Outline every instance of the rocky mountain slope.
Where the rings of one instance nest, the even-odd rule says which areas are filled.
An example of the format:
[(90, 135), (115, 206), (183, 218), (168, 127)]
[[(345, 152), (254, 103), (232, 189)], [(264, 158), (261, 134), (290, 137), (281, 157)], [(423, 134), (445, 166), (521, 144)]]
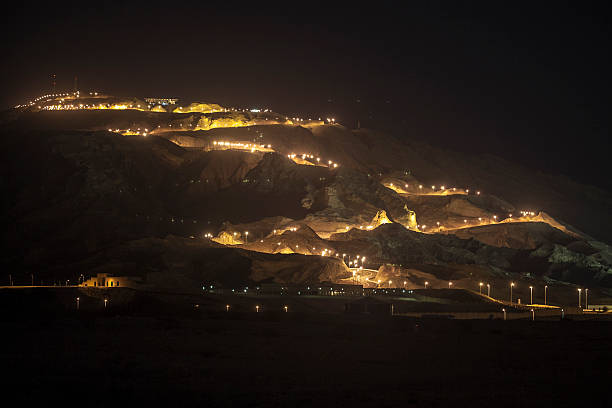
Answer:
[[(226, 122), (237, 113), (209, 112), (170, 113), (152, 110), (84, 110), (47, 111), (23, 110), (4, 113), (0, 133), (4, 157), (3, 191), (4, 267), (25, 281), (33, 272), (42, 280), (76, 279), (82, 273), (135, 270), (152, 281), (161, 283), (170, 276), (186, 276), (183, 286), (205, 279), (234, 284), (240, 280), (294, 282), (350, 279), (348, 257), (365, 256), (367, 269), (379, 270), (370, 279), (405, 279), (418, 286), (425, 275), (432, 279), (469, 278), (510, 279), (514, 276), (611, 288), (612, 251), (605, 243), (610, 242), (612, 194), (556, 176), (540, 174), (492, 156), (470, 156), (388, 136), (375, 131), (311, 122), (302, 125), (272, 112), (261, 116), (244, 112), (245, 122)], [(221, 252), (233, 269), (212, 267)], [(133, 260), (133, 247), (149, 255)], [(183, 260), (185, 267), (169, 258)]]

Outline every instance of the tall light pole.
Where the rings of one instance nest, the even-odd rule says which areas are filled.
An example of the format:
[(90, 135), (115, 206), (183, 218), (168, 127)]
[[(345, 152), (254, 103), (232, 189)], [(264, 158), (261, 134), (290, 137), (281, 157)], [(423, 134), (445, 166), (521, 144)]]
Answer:
[(544, 290), (545, 294), (544, 292), (544, 304), (547, 305), (547, 285), (545, 285)]
[(536, 320), (535, 319), (534, 309), (529, 310), (531, 311), (532, 317), (532, 321)]
[(76, 309), (79, 310), (80, 306), (80, 299), (78, 296), (76, 299)]
[(533, 287), (531, 286), (529, 286), (530, 290), (530, 304), (533, 304)]
[(515, 284), (512, 282), (511, 281), (510, 288), (510, 303), (512, 304), (513, 297), (512, 296), (512, 290)]
[(503, 314), (503, 320), (506, 320), (506, 312), (505, 307), (503, 310), (502, 308)]
[(581, 308), (581, 293), (582, 289), (579, 288), (578, 291), (578, 307)]
[(585, 291), (585, 309), (588, 309), (588, 288), (586, 288)]
[(247, 230), (245, 233), (245, 243), (248, 243), (248, 236), (249, 232)]
[(479, 284), (479, 294), (483, 294), (480, 292), (482, 292), (482, 288), (483, 284), (481, 281)]
[(490, 297), (490, 284), (487, 284), (487, 296)]

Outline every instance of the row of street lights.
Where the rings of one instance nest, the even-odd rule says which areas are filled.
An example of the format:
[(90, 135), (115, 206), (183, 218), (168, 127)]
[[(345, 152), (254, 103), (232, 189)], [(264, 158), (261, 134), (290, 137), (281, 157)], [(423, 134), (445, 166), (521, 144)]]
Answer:
[[(479, 294), (482, 294), (482, 288), (484, 284), (482, 283), (484, 282), (480, 282), (479, 285)], [(487, 283), (487, 296), (490, 297), (490, 285), (491, 284)]]
[[(76, 310), (80, 310), (80, 297), (76, 297)], [(104, 301), (104, 307), (107, 308), (108, 303), (108, 299), (105, 298)]]
[[(512, 282), (510, 284), (510, 303), (513, 303), (513, 300), (512, 291), (516, 283)], [(547, 305), (547, 291), (548, 287), (546, 284), (544, 287), (544, 304)], [(533, 286), (529, 286), (530, 292), (530, 304), (533, 304)]]
[[(582, 288), (578, 288), (578, 307), (581, 308), (582, 306)], [(513, 304), (513, 288), (517, 285), (513, 282), (510, 282), (510, 303)], [(547, 305), (547, 299), (548, 285), (544, 285), (544, 305)], [(588, 308), (588, 288), (585, 288), (585, 308)], [(533, 286), (529, 286), (530, 292), (530, 304), (533, 305)], [(487, 282), (487, 296), (490, 297), (491, 295), (491, 285)], [(479, 282), (479, 294), (483, 295), (482, 294), (482, 289), (485, 284), (483, 282)], [(451, 289), (453, 285), (453, 281), (448, 281), (448, 288)], [(425, 280), (424, 285), (426, 290), (428, 288), (429, 282)], [(380, 287), (381, 280), (377, 280), (377, 287)], [(389, 280), (388, 283), (390, 288), (393, 281)], [(407, 282), (404, 280), (404, 288)]]
[[(256, 313), (259, 313), (261, 309), (261, 307), (260, 305), (256, 305), (255, 308)], [(288, 305), (284, 305), (282, 309), (283, 311), (287, 313), (288, 311)], [(228, 303), (226, 306), (226, 312), (229, 312), (231, 307), (230, 306)]]
[[(581, 297), (582, 293), (582, 289), (580, 288), (577, 289), (578, 293), (578, 307), (581, 308), (582, 306)], [(585, 288), (585, 309), (588, 309), (588, 288)]]
[[(534, 321), (535, 321), (535, 311), (534, 309), (530, 309), (531, 315), (531, 320)], [(502, 309), (503, 315), (503, 320), (507, 320), (507, 312), (505, 308)], [(563, 321), (565, 313), (563, 308), (560, 309), (561, 314), (561, 318)]]
[[(581, 300), (582, 292), (582, 288), (577, 288), (578, 296), (578, 307), (581, 308), (582, 306), (582, 298)], [(516, 283), (512, 282), (510, 284), (510, 303), (514, 303), (513, 302), (512, 290)], [(544, 287), (544, 305), (547, 305), (547, 293), (548, 287), (546, 284)], [(588, 308), (588, 288), (585, 288), (585, 308)], [(529, 286), (530, 292), (530, 304), (533, 304), (533, 286)], [(482, 286), (482, 283), (479, 284)]]

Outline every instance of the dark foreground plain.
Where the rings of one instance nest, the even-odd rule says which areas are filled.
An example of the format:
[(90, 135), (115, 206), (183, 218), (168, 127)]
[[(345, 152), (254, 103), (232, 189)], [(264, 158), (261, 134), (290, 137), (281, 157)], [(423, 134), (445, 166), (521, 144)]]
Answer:
[(3, 310), (0, 362), (3, 373), (3, 400), (23, 406), (51, 406), (56, 403), (66, 406), (305, 406), (451, 406), (542, 407), (609, 406), (609, 378), (612, 359), (612, 321), (461, 321), (335, 314), (271, 313), (218, 313), (169, 314), (153, 316), (106, 313), (69, 313), (44, 317), (11, 314), (10, 310)]

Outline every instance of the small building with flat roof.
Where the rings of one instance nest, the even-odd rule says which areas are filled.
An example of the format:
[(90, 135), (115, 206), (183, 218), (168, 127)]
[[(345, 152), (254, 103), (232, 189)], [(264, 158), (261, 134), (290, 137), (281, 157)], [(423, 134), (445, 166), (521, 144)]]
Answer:
[(124, 276), (111, 276), (111, 274), (105, 273), (99, 273), (94, 277), (92, 277), (82, 283), (80, 286), (87, 287), (111, 288), (120, 287), (136, 288), (142, 284), (142, 278), (138, 277)]

